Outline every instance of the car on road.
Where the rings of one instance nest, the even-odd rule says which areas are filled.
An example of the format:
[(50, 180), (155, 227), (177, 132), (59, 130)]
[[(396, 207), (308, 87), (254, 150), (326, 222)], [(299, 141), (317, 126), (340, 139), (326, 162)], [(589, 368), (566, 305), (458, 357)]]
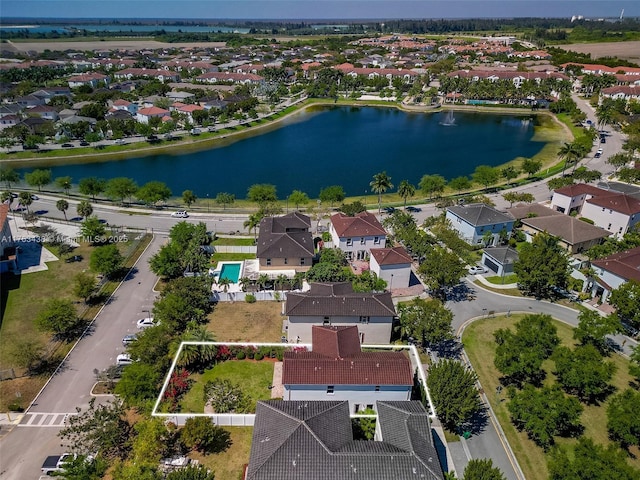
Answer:
[(123, 145), (125, 143), (123, 139), (116, 139), (114, 142), (114, 144), (119, 145)]
[(82, 141), (78, 144), (81, 146), (89, 146), (90, 144), (90, 143), (86, 141)]
[(121, 366), (129, 365), (134, 362), (133, 361), (130, 356), (131, 355), (124, 353), (126, 354), (119, 354), (116, 359), (116, 365)]
[(407, 208), (406, 206), (406, 210), (410, 212), (420, 212), (422, 211), (421, 208), (412, 206), (408, 206)]
[(125, 346), (125, 347), (132, 343), (137, 339), (137, 335), (135, 334), (128, 334), (123, 337), (122, 342), (123, 346)]
[(478, 274), (480, 274), (488, 272), (488, 268), (484, 266), (476, 265), (469, 268), (469, 273), (473, 275)]
[(69, 143), (64, 143), (60, 146), (63, 148), (73, 148), (74, 146), (73, 144)]
[(152, 317), (145, 317), (138, 320), (137, 320), (136, 324), (137, 328), (142, 329), (149, 328), (157, 325), (158, 324), (154, 322), (154, 318)]
[(46, 475), (64, 470), (64, 464), (73, 460), (78, 456), (76, 454), (68, 453), (64, 453), (59, 455), (48, 456), (45, 460), (41, 468), (42, 473)]
[(383, 210), (385, 213), (390, 214), (394, 213), (397, 210), (393, 207), (384, 207)]
[(66, 259), (65, 262), (68, 263), (81, 262), (83, 259), (84, 258), (80, 255), (75, 255)]
[(181, 218), (188, 218), (189, 215), (188, 215), (187, 211), (176, 211), (171, 214), (172, 217)]
[(38, 195), (32, 194), (31, 195), (31, 199), (34, 200), (38, 200), (40, 199)]

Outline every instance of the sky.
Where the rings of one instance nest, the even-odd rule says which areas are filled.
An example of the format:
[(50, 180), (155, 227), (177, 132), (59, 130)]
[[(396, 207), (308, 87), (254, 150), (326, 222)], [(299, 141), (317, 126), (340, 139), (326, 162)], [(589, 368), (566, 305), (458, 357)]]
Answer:
[(15, 17), (26, 18), (114, 18), (123, 19), (146, 18), (179, 19), (339, 19), (442, 18), (519, 17), (570, 17), (575, 14), (587, 17), (618, 17), (624, 8), (625, 17), (640, 16), (640, 1), (614, 0), (397, 0), (0, 0), (0, 19)]

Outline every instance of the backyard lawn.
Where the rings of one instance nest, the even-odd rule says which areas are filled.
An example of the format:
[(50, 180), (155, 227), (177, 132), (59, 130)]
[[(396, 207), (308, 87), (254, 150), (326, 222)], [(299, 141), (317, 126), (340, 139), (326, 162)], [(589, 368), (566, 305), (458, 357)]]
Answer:
[(212, 331), (217, 342), (280, 342), (284, 318), (281, 314), (283, 303), (272, 301), (260, 301), (251, 304), (244, 302), (219, 302), (209, 316), (208, 330)]
[(193, 452), (188, 455), (192, 458), (198, 460), (202, 464), (213, 471), (216, 479), (223, 479), (236, 480), (241, 479), (244, 469), (244, 465), (249, 462), (250, 451), (253, 427), (222, 427), (231, 433), (231, 440), (232, 444), (230, 448), (224, 452), (216, 454), (204, 455), (197, 452)]
[(205, 383), (215, 379), (229, 380), (233, 383), (240, 385), (243, 392), (250, 400), (250, 406), (248, 412), (255, 412), (257, 400), (267, 400), (271, 398), (271, 391), (268, 387), (273, 383), (274, 361), (264, 359), (260, 361), (248, 360), (230, 360), (219, 363), (202, 374), (194, 373), (189, 378), (194, 382), (190, 389), (181, 400), (177, 411), (181, 413), (203, 413), (205, 404), (203, 396)]
[[(472, 323), (463, 333), (463, 343), (470, 360), (491, 405), (498, 418), (525, 475), (528, 480), (547, 480), (548, 474), (545, 452), (528, 439), (526, 433), (517, 431), (511, 423), (507, 407), (508, 398), (505, 388), (499, 396), (495, 392), (501, 375), (494, 365), (493, 360), (496, 346), (493, 335), (496, 329), (510, 328), (525, 315), (517, 314), (510, 317), (489, 318)], [(605, 401), (599, 406), (585, 406), (581, 421), (585, 428), (584, 435), (591, 438), (598, 444), (609, 445), (606, 427), (606, 409), (609, 401)], [(614, 353), (610, 358), (618, 368), (612, 382), (618, 392), (627, 388), (632, 379), (628, 372), (628, 360)], [(572, 347), (574, 344), (572, 327), (554, 320), (562, 344)], [(548, 359), (543, 366), (547, 372), (545, 384), (550, 385), (555, 381), (555, 377), (551, 372), (554, 363)], [(557, 444), (572, 447), (577, 443), (575, 439), (555, 437)], [(632, 449), (632, 453), (636, 454), (636, 458), (628, 461), (636, 468), (640, 468), (637, 449)]]

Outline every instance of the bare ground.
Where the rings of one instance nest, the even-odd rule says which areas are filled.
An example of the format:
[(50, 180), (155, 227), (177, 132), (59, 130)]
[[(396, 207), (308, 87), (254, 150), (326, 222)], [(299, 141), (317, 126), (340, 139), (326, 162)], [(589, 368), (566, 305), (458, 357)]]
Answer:
[(54, 41), (32, 42), (21, 42), (9, 41), (8, 43), (14, 51), (23, 52), (34, 51), (40, 53), (45, 50), (58, 51), (72, 50), (81, 51), (104, 50), (151, 50), (167, 48), (206, 48), (221, 47), (225, 46), (225, 42), (198, 42), (176, 43), (169, 43), (152, 40), (122, 39), (117, 40), (95, 41)]
[(216, 341), (223, 341), (238, 342), (242, 341), (265, 342), (279, 342), (282, 335), (283, 316), (281, 315), (282, 302), (261, 301), (251, 304), (244, 302), (219, 302), (215, 307), (213, 313), (209, 315), (210, 321), (207, 329), (212, 331)]
[(557, 45), (557, 47), (570, 51), (581, 53), (587, 53), (591, 54), (592, 58), (609, 57), (616, 57), (634, 62), (640, 63), (640, 41), (628, 41), (626, 42), (592, 43), (580, 44)]

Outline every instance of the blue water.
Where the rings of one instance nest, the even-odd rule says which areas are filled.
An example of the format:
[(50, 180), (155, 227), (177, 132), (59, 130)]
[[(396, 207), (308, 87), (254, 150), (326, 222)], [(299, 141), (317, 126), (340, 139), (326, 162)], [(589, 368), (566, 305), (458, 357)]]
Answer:
[(238, 283), (240, 277), (240, 273), (241, 263), (222, 263), (222, 264), (219, 278), (222, 279), (227, 278), (234, 283)]
[(131, 25), (121, 24), (117, 25), (113, 24), (71, 24), (67, 25), (45, 25), (29, 26), (32, 28), (24, 28), (24, 25), (19, 26), (3, 25), (0, 31), (14, 32), (26, 30), (32, 33), (48, 33), (56, 31), (60, 33), (71, 29), (86, 30), (90, 32), (98, 32), (102, 31), (111, 32), (150, 32), (163, 30), (167, 32), (177, 32), (179, 31), (187, 33), (200, 32), (220, 32), (227, 33), (231, 32), (244, 33), (248, 33), (248, 29), (237, 28), (222, 26), (200, 25), (184, 25), (180, 26), (176, 25)]
[[(288, 121), (281, 127), (263, 134), (243, 139), (222, 147), (200, 152), (170, 155), (166, 154), (125, 160), (50, 167), (53, 178), (70, 175), (74, 182), (92, 176), (106, 179), (124, 176), (132, 178), (140, 185), (152, 180), (164, 181), (176, 196), (190, 188), (201, 198), (214, 198), (218, 192), (234, 193), (237, 198), (245, 198), (249, 186), (256, 183), (268, 183), (277, 186), (278, 198), (285, 198), (296, 188), (316, 199), (321, 188), (341, 184), (348, 196), (371, 195), (369, 184), (374, 174), (386, 171), (395, 187), (404, 179), (416, 185), (424, 174), (439, 174), (448, 179), (462, 175), (470, 175), (478, 165), (500, 165), (519, 157), (532, 157), (543, 148), (544, 143), (532, 141), (534, 122), (527, 117), (455, 112), (453, 126), (440, 125), (448, 112), (430, 114), (408, 113), (388, 108), (364, 108), (336, 107), (312, 112), (305, 112)], [(23, 175), (32, 168), (19, 170)]]

